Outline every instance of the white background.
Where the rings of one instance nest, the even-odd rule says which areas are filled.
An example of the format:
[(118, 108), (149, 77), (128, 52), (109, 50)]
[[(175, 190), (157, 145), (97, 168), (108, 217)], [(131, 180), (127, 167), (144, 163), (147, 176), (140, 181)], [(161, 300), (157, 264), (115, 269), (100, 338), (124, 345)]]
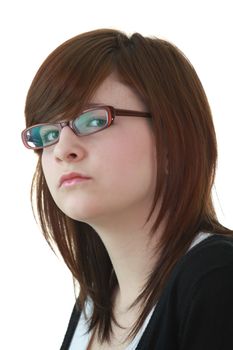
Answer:
[(70, 273), (61, 261), (51, 252), (34, 221), (30, 205), (30, 184), (37, 158), (21, 145), (20, 132), (24, 127), (24, 104), (27, 90), (39, 66), (51, 51), (64, 41), (84, 31), (104, 27), (120, 29), (129, 34), (138, 31), (145, 35), (152, 35), (172, 41), (183, 51), (193, 64), (204, 86), (212, 109), (219, 146), (219, 162), (214, 195), (219, 217), (223, 224), (233, 228), (232, 204), (233, 190), (232, 180), (233, 176), (232, 156), (233, 144), (232, 102), (233, 62), (233, 16), (230, 0), (213, 1), (209, 0), (183, 1), (168, 0), (154, 1), (121, 0), (111, 1), (75, 1), (71, 0), (61, 1), (10, 1), (0, 2), (0, 79), (1, 127), (0, 132), (1, 152), (1, 168), (0, 175), (1, 197), (0, 292), (0, 348), (6, 350), (18, 349), (27, 350), (58, 350), (61, 343), (74, 301), (73, 287)]

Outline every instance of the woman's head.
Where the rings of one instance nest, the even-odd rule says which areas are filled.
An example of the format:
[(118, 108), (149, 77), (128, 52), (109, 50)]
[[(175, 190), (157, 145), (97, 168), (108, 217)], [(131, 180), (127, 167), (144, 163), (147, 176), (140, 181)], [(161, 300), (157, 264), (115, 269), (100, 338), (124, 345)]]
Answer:
[[(151, 129), (155, 137), (155, 149), (157, 149), (156, 169), (158, 170), (155, 200), (160, 197), (165, 185), (163, 215), (166, 208), (177, 213), (196, 216), (193, 221), (205, 214), (206, 206), (210, 204), (209, 197), (215, 168), (216, 154), (215, 136), (209, 106), (200, 82), (192, 66), (180, 51), (173, 45), (166, 41), (155, 38), (145, 38), (139, 34), (133, 34), (130, 39), (123, 33), (113, 30), (99, 30), (82, 34), (66, 42), (59, 47), (48, 57), (39, 70), (29, 91), (25, 110), (27, 127), (38, 123), (72, 119), (92, 102), (112, 105), (119, 108), (138, 109), (127, 100), (123, 93), (116, 92), (120, 83), (138, 98), (139, 110), (149, 111), (152, 117), (150, 121)], [(147, 120), (128, 117), (130, 125), (141, 123), (149, 125)], [(114, 76), (117, 83), (108, 86), (105, 79)], [(92, 137), (80, 138), (80, 142), (87, 143)], [(142, 158), (138, 158), (138, 167), (141, 167)], [(102, 141), (101, 135), (97, 134), (92, 139), (100, 138)], [(138, 145), (142, 136), (138, 134)], [(50, 153), (46, 148), (44, 154)], [(97, 101), (94, 96), (97, 90)], [(102, 89), (99, 97), (98, 89)], [(192, 208), (191, 199), (195, 203)], [(80, 164), (80, 170), (85, 171)], [(127, 150), (130, 146), (129, 142), (126, 148)], [(111, 132), (106, 130), (101, 133)]]
[[(39, 159), (34, 181), (34, 188), (37, 194), (37, 208), (44, 234), (49, 241), (54, 240), (74, 276), (79, 281), (81, 290), (80, 299), (83, 303), (88, 294), (95, 302), (95, 310), (91, 326), (101, 323), (106, 326), (101, 334), (105, 337), (109, 331), (107, 323), (111, 306), (111, 292), (116, 281), (112, 276), (112, 266), (107, 253), (98, 236), (91, 226), (98, 219), (104, 219), (137, 203), (139, 209), (146, 208), (145, 221), (152, 214), (157, 202), (161, 200), (160, 212), (151, 230), (152, 235), (164, 217), (168, 214), (168, 224), (161, 240), (161, 252), (160, 259), (142, 295), (152, 304), (159, 294), (172, 267), (188, 246), (198, 231), (204, 230), (222, 233), (227, 231), (217, 221), (211, 199), (211, 189), (214, 178), (217, 154), (215, 133), (208, 101), (199, 79), (192, 65), (180, 50), (169, 42), (156, 38), (147, 38), (137, 33), (129, 37), (120, 31), (103, 29), (81, 34), (67, 41), (50, 54), (38, 71), (28, 92), (25, 110), (27, 127), (40, 123), (55, 122), (73, 119), (92, 104), (111, 105), (115, 108), (128, 109), (149, 113), (152, 118), (117, 116), (110, 127), (92, 135), (77, 137), (70, 128), (62, 128), (59, 142), (39, 152)], [(73, 171), (83, 173), (92, 179), (82, 182), (75, 193), (72, 186), (58, 189), (60, 176)], [(144, 310), (141, 321), (148, 311)]]

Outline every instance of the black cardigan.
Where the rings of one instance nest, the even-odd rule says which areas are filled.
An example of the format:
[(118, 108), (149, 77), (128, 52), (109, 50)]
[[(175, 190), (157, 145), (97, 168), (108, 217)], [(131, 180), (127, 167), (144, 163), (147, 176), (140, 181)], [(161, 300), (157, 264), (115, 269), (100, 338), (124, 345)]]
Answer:
[[(182, 257), (175, 267), (147, 326), (135, 350), (233, 350), (233, 239), (225, 236), (217, 235), (213, 235), (198, 244)], [(60, 350), (68, 350), (81, 313), (74, 307), (63, 342)]]

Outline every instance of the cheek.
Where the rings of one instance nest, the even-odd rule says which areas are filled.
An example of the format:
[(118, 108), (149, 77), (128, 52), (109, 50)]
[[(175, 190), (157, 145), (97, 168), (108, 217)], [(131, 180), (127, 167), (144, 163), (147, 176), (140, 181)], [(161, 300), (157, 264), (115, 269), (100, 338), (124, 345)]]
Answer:
[(48, 160), (46, 156), (45, 157), (43, 153), (42, 152), (41, 160), (42, 170), (44, 174), (45, 178), (46, 176), (46, 175), (49, 169), (48, 166)]
[(113, 192), (122, 196), (125, 192), (129, 194), (144, 192), (154, 192), (156, 181), (156, 153), (154, 144), (151, 139), (143, 143), (139, 140), (134, 138), (135, 139), (124, 138), (126, 139), (121, 139), (121, 143), (117, 143), (117, 147), (114, 146), (109, 148), (107, 153), (104, 155), (101, 163), (103, 166), (107, 180), (109, 193)]
[(42, 153), (41, 160), (42, 170), (47, 184), (52, 195), (52, 190), (55, 185), (54, 180), (55, 182), (55, 175), (54, 168), (51, 164), (51, 161), (50, 156), (49, 158), (47, 154)]

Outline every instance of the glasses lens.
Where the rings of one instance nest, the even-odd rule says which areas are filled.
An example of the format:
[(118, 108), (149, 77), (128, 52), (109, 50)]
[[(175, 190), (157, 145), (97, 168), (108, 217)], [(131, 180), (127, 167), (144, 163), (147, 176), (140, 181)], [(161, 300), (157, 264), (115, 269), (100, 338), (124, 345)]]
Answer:
[(60, 131), (57, 125), (40, 125), (31, 128), (27, 130), (25, 136), (25, 140), (29, 147), (34, 148), (40, 147), (42, 148), (50, 145), (54, 143), (58, 140)]
[(79, 135), (80, 134), (85, 135), (97, 132), (105, 128), (108, 124), (108, 114), (107, 110), (103, 109), (94, 109), (89, 111), (85, 112), (75, 119), (73, 125)]

